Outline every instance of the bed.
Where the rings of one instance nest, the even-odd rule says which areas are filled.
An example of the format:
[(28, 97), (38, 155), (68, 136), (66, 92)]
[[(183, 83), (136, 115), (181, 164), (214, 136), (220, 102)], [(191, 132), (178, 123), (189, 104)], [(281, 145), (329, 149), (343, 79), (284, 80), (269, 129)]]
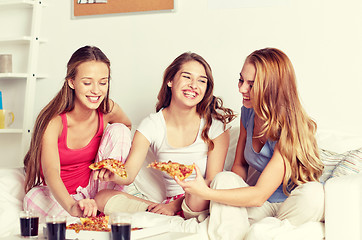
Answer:
[[(310, 240), (333, 239), (341, 239), (358, 240), (362, 239), (362, 175), (361, 171), (362, 165), (362, 136), (345, 135), (329, 131), (319, 131), (317, 137), (319, 143), (321, 159), (325, 164), (325, 169), (321, 179), (325, 188), (325, 223), (316, 222), (308, 223), (298, 227), (292, 226), (287, 220), (281, 221), (275, 218), (266, 218), (251, 226), (246, 238), (250, 240), (283, 239), (306, 239)], [(22, 168), (0, 168), (0, 175), (0, 238), (11, 239), (12, 235), (19, 233), (19, 225), (18, 214), (22, 207), (22, 200), (24, 196), (24, 174)], [(213, 236), (207, 236), (207, 219), (199, 224), (193, 219), (186, 221), (179, 217), (164, 216), (150, 213), (139, 213), (134, 215), (134, 221), (141, 226), (156, 226), (163, 225), (171, 231), (182, 232), (198, 232), (200, 239), (213, 239)], [(139, 191), (153, 201), (160, 202), (164, 197), (164, 187), (160, 175), (150, 169), (146, 168), (147, 164), (154, 160), (154, 156), (149, 152), (146, 160), (134, 183), (128, 187), (129, 191)], [(233, 126), (231, 130), (231, 141), (224, 169), (229, 171), (232, 165), (239, 131), (238, 126)], [(250, 184), (256, 181), (258, 175), (255, 171), (247, 178)]]

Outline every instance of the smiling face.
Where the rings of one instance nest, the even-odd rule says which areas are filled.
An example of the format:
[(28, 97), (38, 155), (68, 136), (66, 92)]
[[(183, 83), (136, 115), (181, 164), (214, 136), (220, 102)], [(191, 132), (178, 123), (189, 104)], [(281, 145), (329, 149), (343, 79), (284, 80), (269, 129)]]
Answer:
[(243, 98), (243, 105), (247, 108), (252, 108), (252, 97), (251, 90), (253, 86), (256, 74), (256, 69), (254, 65), (250, 63), (246, 62), (244, 65), (240, 74), (239, 83), (238, 81), (239, 92), (242, 94)]
[(89, 61), (82, 63), (78, 66), (76, 75), (74, 79), (68, 79), (68, 83), (70, 87), (75, 90), (75, 105), (82, 106), (91, 109), (97, 109), (106, 96), (108, 91), (109, 71), (108, 66), (104, 62), (96, 61)]
[(196, 108), (197, 104), (201, 102), (204, 97), (207, 87), (208, 79), (203, 65), (196, 61), (189, 61), (184, 63), (174, 77), (172, 81), (167, 84), (171, 89), (172, 94), (172, 98), (171, 102), (176, 104), (185, 106), (193, 108), (194, 107)]

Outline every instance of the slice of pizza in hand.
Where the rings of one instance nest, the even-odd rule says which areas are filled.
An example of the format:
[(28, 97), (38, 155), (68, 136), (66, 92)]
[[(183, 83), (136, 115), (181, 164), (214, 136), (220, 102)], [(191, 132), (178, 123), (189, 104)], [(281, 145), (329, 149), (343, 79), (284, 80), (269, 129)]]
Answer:
[(175, 162), (170, 161), (166, 162), (156, 162), (156, 161), (151, 163), (146, 167), (149, 167), (165, 172), (175, 179), (176, 175), (181, 181), (185, 179), (191, 175), (195, 167), (195, 164), (190, 165), (186, 165)]
[(98, 170), (103, 168), (107, 169), (113, 173), (117, 174), (119, 176), (124, 179), (128, 178), (127, 177), (127, 174), (123, 163), (121, 161), (114, 159), (104, 159), (104, 160), (97, 162), (94, 163), (89, 166), (90, 169), (94, 170)]

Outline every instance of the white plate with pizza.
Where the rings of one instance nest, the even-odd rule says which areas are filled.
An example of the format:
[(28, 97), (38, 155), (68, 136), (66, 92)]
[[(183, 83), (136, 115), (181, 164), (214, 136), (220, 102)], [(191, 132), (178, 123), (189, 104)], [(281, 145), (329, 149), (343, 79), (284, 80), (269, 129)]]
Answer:
[[(111, 240), (111, 227), (108, 223), (108, 216), (102, 216), (100, 217), (80, 218), (79, 221), (73, 223), (67, 224), (66, 239), (90, 240), (94, 239), (95, 240)], [(167, 232), (167, 228), (163, 226), (156, 227), (136, 228), (132, 228), (131, 235), (131, 240), (135, 240), (153, 236)], [(46, 232), (46, 229), (43, 231)]]

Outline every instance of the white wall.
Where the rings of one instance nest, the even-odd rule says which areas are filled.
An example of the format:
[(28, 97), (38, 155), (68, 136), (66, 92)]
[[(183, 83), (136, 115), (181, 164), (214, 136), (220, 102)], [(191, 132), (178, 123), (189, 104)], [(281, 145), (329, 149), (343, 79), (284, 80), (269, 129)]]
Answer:
[[(361, 14), (362, 4), (359, 0), (338, 1), (332, 0), (209, 0), (215, 3), (248, 3), (254, 7), (241, 7), (232, 9), (210, 8), (208, 0), (176, 0), (176, 11), (108, 15), (73, 19), (71, 1), (42, 0), (48, 5), (44, 8), (41, 36), (49, 40), (41, 47), (39, 68), (39, 72), (47, 74), (50, 78), (38, 81), (35, 103), (34, 120), (39, 112), (60, 89), (66, 70), (66, 64), (73, 52), (80, 47), (88, 44), (100, 47), (112, 61), (111, 95), (121, 106), (133, 121), (134, 130), (144, 117), (154, 110), (163, 72), (173, 59), (184, 51), (194, 51), (203, 56), (210, 64), (213, 70), (215, 79), (215, 95), (221, 96), (227, 106), (239, 112), (242, 100), (237, 88), (238, 76), (245, 58), (253, 50), (268, 47), (276, 47), (286, 52), (294, 64), (296, 71), (301, 99), (306, 110), (317, 122), (320, 130), (346, 133), (352, 135), (362, 136), (361, 118), (362, 102), (362, 74), (360, 70), (362, 65), (362, 18)], [(1, 153), (0, 167), (9, 166), (21, 166), (23, 160), (18, 157), (20, 135), (5, 134), (0, 137)], [(18, 35), (17, 31), (28, 33), (29, 17), (27, 10), (23, 9), (20, 14), (17, 10), (2, 11), (0, 16), (8, 21), (0, 21), (0, 28), (9, 35)], [(12, 101), (11, 92), (17, 92), (16, 97), (21, 99), (21, 81), (13, 82), (2, 81), (0, 88), (7, 87), (3, 93), (5, 107), (15, 111), (18, 120), (23, 107), (14, 104), (22, 101)], [(26, 67), (26, 58), (14, 57), (14, 67)], [(362, 144), (358, 142), (354, 144), (346, 144), (345, 149), (353, 148)], [(272, 5), (257, 7), (258, 3)], [(16, 49), (17, 53), (25, 49)]]
[(362, 32), (362, 5), (359, 0), (338, 1), (334, 0), (286, 0), (287, 5), (268, 7), (255, 7), (231, 9), (209, 9), (207, 0), (176, 0), (176, 10), (172, 12), (161, 12), (130, 14), (120, 14), (92, 17), (84, 17), (75, 19), (71, 17), (71, 1), (61, 1), (49, 0), (44, 11), (42, 33), (49, 41), (41, 49), (40, 71), (48, 74), (49, 78), (38, 82), (34, 119), (40, 110), (60, 89), (66, 70), (65, 66), (72, 53), (78, 48), (87, 44), (99, 46), (111, 60), (112, 68), (111, 96), (127, 112), (135, 128), (143, 118), (154, 110), (157, 95), (161, 82), (163, 71), (174, 58), (185, 51), (193, 51), (203, 56), (211, 65), (215, 79), (215, 95), (220, 96), (224, 99), (225, 105), (239, 112), (241, 105), (241, 96), (238, 92), (237, 85), (238, 76), (245, 58), (253, 50), (266, 47), (275, 47), (281, 49), (291, 58), (296, 71), (301, 99), (307, 112), (317, 121), (320, 129), (339, 131), (362, 135), (361, 119), (362, 115)]
[(338, 1), (308, 0), (301, 1), (295, 0), (286, 1), (286, 5), (270, 7), (255, 7), (231, 9), (209, 9), (207, 0), (176, 0), (176, 10), (172, 12), (159, 12), (135, 14), (120, 14), (91, 17), (84, 17), (75, 19), (71, 17), (71, 1), (56, 1), (48, 0), (48, 6), (44, 10), (43, 19), (44, 23), (42, 32), (49, 42), (42, 48), (40, 70), (49, 74), (49, 79), (40, 81), (37, 87), (36, 109), (37, 113), (59, 90), (65, 74), (65, 66), (70, 56), (77, 48), (87, 44), (95, 45), (101, 48), (111, 60), (112, 66), (111, 95), (123, 108), (130, 117), (135, 127), (147, 115), (154, 110), (157, 94), (160, 86), (163, 71), (174, 58), (185, 51), (194, 51), (203, 56), (210, 64), (213, 70), (215, 79), (215, 94), (223, 98), (227, 106), (239, 112), (241, 105), (241, 98), (237, 88), (237, 79), (245, 57), (253, 50), (266, 47), (276, 47), (286, 52), (292, 60), (296, 71), (301, 99), (307, 111), (317, 122), (320, 128), (362, 134), (361, 120), (362, 112), (362, 75), (360, 70), (362, 66), (362, 5), (359, 0)]

